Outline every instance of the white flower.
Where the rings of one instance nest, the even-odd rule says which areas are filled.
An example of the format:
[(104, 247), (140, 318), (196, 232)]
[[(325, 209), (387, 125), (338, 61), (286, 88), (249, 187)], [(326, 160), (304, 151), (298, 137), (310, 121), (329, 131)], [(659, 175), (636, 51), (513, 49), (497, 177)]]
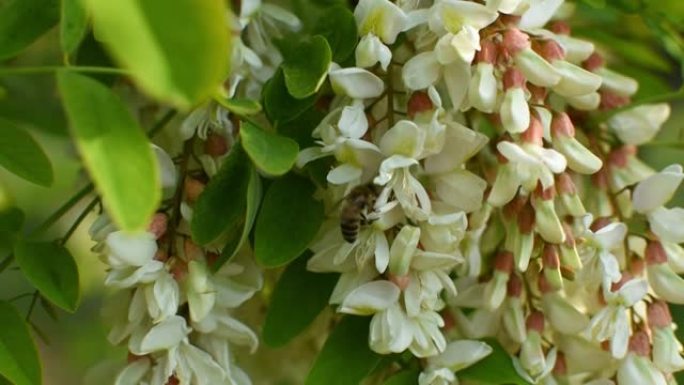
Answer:
[(440, 61), (443, 65), (452, 62), (457, 58), (468, 63), (472, 62), (475, 54), (480, 48), (479, 30), (491, 24), (499, 16), (496, 12), (483, 5), (467, 1), (453, 0), (442, 0), (435, 3), (430, 10), (429, 23), (430, 29), (440, 37), (440, 41), (437, 45), (437, 55), (443, 57)]
[(646, 384), (653, 385), (667, 385), (664, 375), (659, 371), (648, 357), (641, 356), (630, 352), (621, 363), (618, 369), (617, 376), (618, 384), (623, 385), (642, 385)]
[(670, 106), (665, 103), (656, 104), (642, 105), (618, 113), (611, 117), (608, 123), (609, 127), (613, 130), (620, 140), (626, 144), (641, 145), (653, 139), (670, 115)]
[(392, 59), (392, 54), (390, 49), (374, 34), (367, 34), (361, 38), (355, 50), (356, 65), (360, 67), (366, 68), (374, 66), (378, 61), (385, 72)]
[(372, 34), (378, 37), (386, 44), (393, 44), (397, 37), (397, 35), (405, 29), (407, 21), (407, 17), (401, 9), (391, 2), (387, 0), (360, 0), (354, 11), (354, 15), (359, 29), (359, 35), (362, 36)]
[(630, 308), (647, 294), (648, 286), (647, 282), (642, 279), (632, 279), (621, 286), (617, 292), (604, 290), (604, 295), (607, 305), (598, 312), (592, 319), (585, 333), (590, 338), (599, 342), (610, 340), (610, 345), (612, 356), (618, 359), (624, 358), (627, 352), (630, 334), (630, 323), (627, 311)]
[(684, 209), (679, 207), (669, 209), (664, 206), (674, 195), (678, 188), (684, 178), (684, 173), (681, 165), (672, 165), (667, 167), (657, 174), (651, 176), (639, 183), (634, 190), (632, 199), (634, 210), (647, 216), (652, 231), (662, 240), (666, 242), (680, 243), (684, 241)]
[(614, 253), (623, 247), (623, 241), (627, 233), (627, 227), (624, 223), (618, 222), (611, 223), (595, 231), (589, 229), (593, 219), (592, 214), (587, 214), (583, 219), (585, 232), (583, 235), (585, 241), (580, 247), (579, 252), (585, 267), (578, 278), (582, 282), (586, 285), (602, 285), (604, 289), (609, 291), (613, 283), (618, 283), (622, 276), (617, 258)]
[(205, 262), (196, 260), (188, 262), (188, 273), (183, 283), (189, 307), (190, 315), (192, 321), (197, 322), (201, 321), (211, 310), (214, 306), (216, 296), (216, 292), (210, 278), (208, 268)]
[(367, 99), (377, 97), (381, 95), (384, 89), (384, 82), (374, 74), (364, 69), (355, 67), (340, 68), (334, 62), (328, 74), (334, 92), (338, 95), (345, 95), (353, 99)]
[[(441, 58), (437, 51), (429, 51), (427, 52), (422, 52), (410, 58), (404, 65), (402, 72), (402, 78), (405, 86), (410, 90), (419, 90), (426, 89), (436, 83), (442, 77), (454, 109), (460, 109), (467, 95), (468, 88), (461, 85), (468, 84), (471, 77), (471, 64), (454, 57)], [(441, 61), (452, 60), (445, 63)], [(439, 52), (449, 52), (448, 50)]]
[(454, 383), (456, 380), (454, 373), (470, 366), (488, 356), (494, 350), (484, 342), (471, 340), (456, 340), (448, 344), (443, 352), (436, 356), (428, 358), (428, 363), (424, 371), (419, 374), (419, 385), (445, 385)]

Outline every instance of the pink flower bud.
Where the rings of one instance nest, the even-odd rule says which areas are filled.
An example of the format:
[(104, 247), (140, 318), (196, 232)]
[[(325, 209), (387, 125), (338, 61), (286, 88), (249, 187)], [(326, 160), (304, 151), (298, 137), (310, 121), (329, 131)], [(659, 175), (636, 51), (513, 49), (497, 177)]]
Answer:
[(605, 62), (603, 58), (599, 53), (595, 52), (593, 54), (582, 63), (583, 67), (589, 71), (593, 72), (598, 69), (604, 66)]
[(600, 217), (595, 219), (593, 223), (591, 224), (590, 229), (594, 232), (596, 232), (601, 229), (607, 226), (613, 222), (610, 218), (606, 217)]
[(148, 227), (148, 231), (155, 235), (155, 239), (159, 239), (166, 233), (168, 224), (168, 216), (163, 213), (155, 213), (149, 226)]
[(577, 191), (576, 187), (572, 178), (567, 172), (563, 172), (565, 173), (558, 174), (556, 178), (556, 185), (560, 193), (563, 194), (576, 195)]
[(537, 185), (534, 193), (535, 197), (541, 198), (542, 200), (547, 201), (554, 199), (556, 195), (556, 191), (554, 186), (551, 186), (545, 190), (540, 182)]
[(654, 328), (662, 328), (669, 327), (672, 323), (672, 318), (668, 304), (665, 301), (658, 300), (648, 305), (647, 312), (648, 323), (649, 327)]
[(602, 110), (610, 110), (622, 107), (628, 105), (632, 100), (627, 96), (622, 96), (610, 91), (606, 90), (600, 91), (601, 97), (601, 102), (600, 106)]
[(544, 129), (542, 124), (540, 120), (533, 115), (530, 115), (530, 123), (527, 129), (521, 135), (521, 140), (527, 143), (533, 144), (539, 146), (543, 146), (543, 139)]
[(513, 218), (519, 215), (520, 212), (527, 203), (529, 198), (530, 197), (526, 195), (519, 194), (503, 207), (503, 211), (504, 215), (508, 218)]
[(509, 29), (504, 33), (503, 40), (503, 45), (510, 54), (514, 56), (520, 52), (531, 47), (529, 36), (518, 29), (514, 27)]
[(558, 289), (553, 287), (549, 282), (545, 275), (541, 274), (538, 279), (537, 285), (539, 289), (542, 294), (546, 294), (558, 291)]
[(225, 137), (216, 133), (212, 133), (208, 135), (206, 140), (204, 144), (204, 149), (205, 153), (213, 157), (217, 157), (225, 154), (229, 151), (228, 143)]
[(524, 234), (529, 234), (533, 231), (536, 222), (535, 217), (535, 210), (531, 205), (527, 204), (521, 210), (518, 215), (517, 222), (520, 232)]
[(521, 71), (514, 67), (510, 67), (504, 74), (503, 81), (505, 91), (512, 88), (523, 88), (526, 82), (526, 78)]
[(422, 91), (415, 91), (410, 97), (408, 101), (407, 112), (409, 117), (413, 119), (417, 114), (428, 111), (432, 110), (434, 107), (431, 100), (426, 92)]
[(569, 24), (567, 22), (563, 21), (556, 21), (550, 27), (551, 31), (555, 33), (555, 34), (564, 35), (570, 35), (571, 33), (571, 28)]
[(545, 325), (545, 321), (543, 313), (537, 311), (533, 311), (528, 317), (526, 321), (526, 326), (527, 330), (531, 331), (533, 330), (542, 333)]
[(569, 137), (575, 137), (575, 128), (570, 118), (567, 113), (563, 112), (554, 115), (551, 125), (551, 131), (554, 136)]
[(551, 63), (557, 60), (563, 60), (565, 56), (564, 50), (556, 41), (552, 40), (548, 40), (542, 44), (541, 49), (541, 53), (540, 51), (541, 56)]
[(560, 259), (557, 251), (554, 245), (547, 243), (544, 247), (542, 255), (543, 264), (544, 268), (549, 269), (556, 269), (560, 268)]
[(190, 177), (187, 177), (184, 182), (184, 189), (186, 201), (189, 203), (193, 203), (197, 200), (199, 196), (203, 191), (205, 187), (205, 184), (198, 180)]
[(476, 54), (475, 59), (475, 63), (479, 63), (483, 62), (492, 64), (496, 62), (497, 58), (497, 49), (496, 45), (493, 41), (489, 40), (485, 40), (481, 42), (481, 49)]
[(547, 97), (549, 92), (548, 88), (543, 87), (532, 84), (528, 84), (527, 87), (531, 95), (531, 100), (537, 103), (538, 104), (543, 104)]
[(201, 248), (197, 245), (190, 239), (185, 239), (183, 244), (184, 252), (185, 261), (200, 260), (203, 258), (204, 254)]
[(523, 283), (520, 277), (515, 274), (511, 274), (511, 275), (507, 284), (507, 295), (510, 297), (520, 298), (522, 293)]
[(637, 355), (644, 357), (648, 357), (650, 354), (651, 346), (648, 334), (643, 330), (638, 330), (630, 337), (629, 344), (629, 351)]
[(664, 264), (668, 262), (667, 254), (662, 244), (658, 241), (652, 241), (648, 243), (645, 252), (645, 256), (646, 262), (648, 266), (655, 265)]
[(559, 352), (557, 356), (556, 362), (553, 370), (553, 374), (556, 376), (563, 376), (567, 375), (567, 365), (565, 355), (561, 352)]
[(514, 265), (514, 257), (512, 253), (508, 251), (501, 251), (496, 255), (494, 262), (494, 269), (508, 274), (510, 275), (512, 273)]

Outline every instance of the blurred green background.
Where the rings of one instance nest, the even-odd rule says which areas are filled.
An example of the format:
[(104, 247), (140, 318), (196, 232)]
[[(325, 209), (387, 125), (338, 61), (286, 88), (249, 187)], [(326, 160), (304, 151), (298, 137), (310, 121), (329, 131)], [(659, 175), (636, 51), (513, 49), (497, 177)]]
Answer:
[[(611, 67), (640, 81), (641, 86), (635, 100), (649, 99), (678, 90), (682, 82), (682, 72), (684, 17), (684, 0), (652, 1), (627, 0), (585, 0), (578, 4), (572, 24), (576, 35), (595, 41)], [(77, 260), (83, 294), (81, 308), (73, 315), (57, 310), (56, 320), (41, 306), (36, 309), (32, 319), (47, 340), (39, 339), (46, 385), (66, 384), (103, 385), (102, 378), (112, 379), (114, 371), (126, 360), (126, 349), (112, 347), (106, 340), (106, 331), (99, 316), (102, 299), (107, 295), (103, 286), (104, 266), (90, 251), (92, 245), (86, 231), (96, 214), (91, 213), (67, 244)], [(30, 129), (46, 150), (55, 168), (55, 185), (48, 189), (28, 183), (0, 168), (0, 203), (8, 199), (27, 214), (27, 230), (35, 227), (86, 183), (86, 177), (79, 164), (76, 152), (69, 139), (67, 127), (52, 75), (0, 77), (0, 116), (14, 121)], [(262, 347), (256, 356), (243, 363), (254, 379), (255, 384), (279, 384), (268, 377), (289, 379), (278, 383), (300, 383), (323, 337), (328, 316), (321, 316), (313, 327), (311, 335), (301, 337), (289, 348), (273, 350)], [(672, 117), (656, 140), (656, 145), (645, 146), (639, 153), (656, 170), (672, 163), (684, 163), (684, 103), (674, 99)], [(4, 62), (2, 66), (60, 65), (62, 61), (56, 29), (40, 39), (20, 57)], [(33, 290), (13, 266), (0, 275), (0, 299), (11, 299), (23, 312), (27, 311)], [(77, 61), (82, 64), (101, 65), (109, 60), (91, 35), (80, 49)], [(52, 239), (62, 235), (87, 203), (87, 199), (71, 211), (45, 235), (46, 239)], [(258, 296), (247, 304), (238, 318), (250, 320), (257, 327), (264, 309), (262, 298)], [(675, 203), (684, 205), (684, 194), (679, 193)]]

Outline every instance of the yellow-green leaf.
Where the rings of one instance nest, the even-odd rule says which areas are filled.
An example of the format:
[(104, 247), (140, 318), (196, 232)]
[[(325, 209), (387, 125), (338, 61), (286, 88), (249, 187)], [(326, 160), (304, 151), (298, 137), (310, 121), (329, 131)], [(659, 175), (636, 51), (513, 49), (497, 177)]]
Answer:
[(71, 72), (62, 71), (58, 75), (59, 87), (75, 140), (87, 168), (103, 198), (103, 202), (114, 221), (124, 230), (139, 230), (146, 227), (158, 206), (161, 196), (159, 185), (159, 171), (152, 149), (146, 136), (119, 98), (103, 85), (91, 78)]
[(0, 301), (0, 344), (0, 374), (16, 385), (41, 385), (41, 367), (36, 348), (34, 343), (29, 333), (28, 328), (22, 317), (13, 305), (4, 301)]
[(310, 38), (302, 40), (285, 59), (282, 65), (286, 85), (288, 90), (291, 95), (298, 99), (303, 99), (316, 93), (323, 83), (326, 78), (332, 59), (332, 54), (331, 49), (325, 37), (320, 35), (316, 35)]
[(290, 138), (273, 133), (267, 132), (260, 128), (249, 122), (243, 122), (240, 128), (240, 135), (244, 149), (255, 164), (262, 170), (271, 175), (282, 175), (288, 172), (294, 164), (298, 153), (299, 148), (296, 142)]
[(153, 96), (182, 108), (188, 108), (213, 95), (227, 74), (231, 50), (230, 43), (231, 29), (227, 22), (227, 9), (224, 0), (115, 0), (87, 0), (86, 4), (91, 13), (96, 34), (109, 48), (115, 58), (130, 71), (141, 87)]

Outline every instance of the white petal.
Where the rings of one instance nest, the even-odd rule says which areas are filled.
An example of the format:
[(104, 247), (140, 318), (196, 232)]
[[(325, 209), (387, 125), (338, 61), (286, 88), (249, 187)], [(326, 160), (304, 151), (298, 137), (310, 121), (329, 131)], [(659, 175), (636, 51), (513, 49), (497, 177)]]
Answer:
[(652, 230), (662, 241), (676, 243), (684, 243), (684, 208), (678, 207), (668, 209), (661, 207), (648, 214), (649, 223)]
[(679, 186), (684, 178), (684, 174), (682, 166), (678, 164), (674, 164), (667, 167), (660, 172), (651, 176), (638, 184), (635, 189), (633, 195), (633, 206), (636, 211), (642, 213), (647, 213), (661, 206), (663, 206), (673, 197)]
[(610, 250), (621, 247), (623, 240), (627, 233), (628, 229), (624, 223), (616, 222), (617, 223), (612, 223), (600, 229), (594, 233), (595, 238), (600, 244), (603, 249)]
[(458, 371), (470, 366), (491, 354), (493, 350), (489, 345), (481, 341), (471, 340), (457, 340), (449, 343), (444, 351), (439, 355), (429, 359), (430, 365), (434, 367), (443, 367), (448, 368), (453, 371)]
[(327, 174), (327, 178), (328, 182), (336, 185), (340, 185), (345, 184), (351, 182), (360, 178), (364, 170), (350, 164), (343, 164), (338, 166), (332, 170)]
[(648, 292), (648, 284), (646, 280), (642, 279), (632, 279), (625, 284), (621, 287), (618, 293), (622, 300), (622, 302), (625, 306), (629, 307), (633, 306), (636, 302), (640, 301)]
[(553, 87), (553, 91), (565, 97), (575, 97), (592, 93), (599, 89), (602, 81), (601, 77), (578, 66), (563, 60), (556, 60), (553, 64), (562, 77), (559, 83)]
[(501, 123), (509, 133), (517, 134), (526, 131), (530, 123), (530, 112), (527, 102), (525, 98), (525, 94), (522, 88), (512, 88), (505, 92), (503, 101), (500, 108)]
[(530, 7), (528, 11), (524, 13), (520, 21), (519, 26), (522, 29), (530, 29), (543, 27), (554, 15), (559, 8), (563, 4), (564, 0), (530, 0)]
[(366, 132), (368, 128), (368, 121), (365, 114), (363, 102), (357, 101), (353, 105), (344, 107), (338, 123), (338, 127), (342, 135), (348, 138), (352, 138), (357, 139), (362, 137)]
[(380, 62), (382, 69), (386, 70), (391, 61), (392, 55), (391, 50), (387, 46), (383, 44), (377, 36), (373, 34), (367, 34), (361, 38), (355, 50), (356, 65), (360, 67), (367, 68), (374, 66), (376, 63)]
[(462, 165), (469, 159), (479, 152), (488, 142), (488, 138), (484, 135), (455, 122), (450, 122), (446, 127), (444, 148), (439, 154), (431, 156), (425, 159), (425, 170), (427, 173), (434, 174), (451, 171)]
[(154, 234), (148, 232), (130, 233), (120, 231), (116, 231), (109, 234), (106, 238), (106, 243), (109, 249), (108, 256), (108, 261), (113, 267), (122, 266), (142, 266), (153, 259), (158, 249)]
[(517, 68), (524, 74), (526, 79), (533, 84), (542, 87), (551, 87), (557, 84), (561, 80), (561, 76), (555, 68), (547, 61), (533, 50), (530, 48), (522, 51), (514, 57)]
[(152, 328), (145, 336), (141, 343), (141, 352), (145, 354), (158, 351), (171, 349), (179, 344), (184, 339), (190, 331), (184, 318), (179, 316), (173, 316), (166, 319)]
[(383, 135), (380, 141), (379, 146), (382, 153), (387, 156), (396, 155), (402, 155), (409, 158), (417, 158), (419, 154), (423, 151), (423, 147), (425, 142), (425, 130), (418, 127), (414, 122), (407, 120), (402, 120), (398, 122)]
[(463, 61), (457, 61), (445, 67), (443, 71), (444, 79), (451, 102), (454, 109), (460, 109), (467, 95), (468, 87), (464, 85), (469, 84), (471, 75), (471, 64)]
[(372, 73), (362, 68), (351, 67), (333, 70), (329, 71), (329, 77), (332, 87), (336, 94), (348, 96), (353, 99), (367, 99), (377, 97), (381, 95), (384, 89), (384, 82), (378, 77)]
[(408, 21), (406, 14), (398, 6), (387, 0), (361, 0), (355, 9), (354, 14), (356, 20), (359, 27), (359, 34), (364, 35), (369, 33), (373, 33), (381, 38), (385, 44), (393, 44), (398, 34), (406, 28)]
[(358, 315), (370, 315), (386, 309), (398, 301), (401, 290), (391, 282), (383, 280), (378, 280), (367, 283), (358, 287), (348, 294), (338, 310), (339, 312)]
[(170, 156), (161, 147), (151, 144), (156, 157), (160, 172), (160, 176), (161, 186), (162, 190), (172, 188), (176, 186), (177, 180), (176, 168)]
[(654, 138), (660, 129), (663, 123), (669, 118), (671, 110), (667, 103), (662, 103), (658, 104), (643, 105), (620, 112), (613, 116), (608, 122), (610, 128), (614, 130), (619, 139), (625, 143), (630, 144), (639, 145), (647, 142)]
[(438, 79), (442, 68), (438, 61), (435, 52), (424, 52), (414, 56), (405, 63), (402, 72), (402, 76), (405, 86), (411, 90), (418, 90), (425, 89), (434, 84)]

